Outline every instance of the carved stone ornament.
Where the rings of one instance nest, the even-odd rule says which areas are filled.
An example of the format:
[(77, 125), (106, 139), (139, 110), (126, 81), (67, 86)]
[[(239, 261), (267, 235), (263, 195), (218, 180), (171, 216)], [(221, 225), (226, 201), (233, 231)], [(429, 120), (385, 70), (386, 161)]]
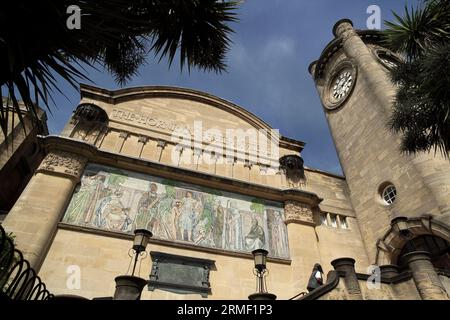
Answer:
[(291, 188), (297, 188), (304, 187), (306, 182), (306, 178), (304, 172), (303, 160), (300, 156), (296, 155), (288, 155), (281, 157), (279, 161), (280, 165), (280, 170), (285, 174), (288, 185)]
[(314, 225), (313, 214), (312, 210), (310, 206), (296, 201), (286, 201), (284, 209), (285, 211), (285, 224), (292, 223), (307, 224)]
[(148, 142), (149, 138), (150, 137), (144, 136), (139, 136), (138, 141), (139, 143), (146, 144)]
[(87, 162), (87, 158), (79, 155), (67, 152), (61, 151), (53, 151), (46, 156), (39, 167), (37, 172), (45, 172), (56, 173), (60, 175), (68, 176), (70, 178), (78, 180), (82, 173)]

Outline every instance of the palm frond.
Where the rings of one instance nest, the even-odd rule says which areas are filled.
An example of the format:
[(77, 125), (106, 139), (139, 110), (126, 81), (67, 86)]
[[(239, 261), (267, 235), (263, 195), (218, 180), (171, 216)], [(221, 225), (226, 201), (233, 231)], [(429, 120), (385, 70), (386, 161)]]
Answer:
[[(7, 2), (0, 7), (0, 88), (7, 91), (10, 97), (8, 105), (0, 104), (0, 126), (5, 137), (8, 132), (9, 118), (7, 110), (11, 108), (18, 111), (18, 96), (23, 101), (28, 112), (34, 121), (39, 122), (36, 111), (38, 102), (51, 111), (50, 105), (52, 92), (57, 91), (61, 93), (56, 77), (61, 78), (76, 89), (80, 80), (89, 80), (82, 66), (102, 65), (113, 74), (117, 82), (122, 85), (138, 72), (139, 67), (143, 64), (148, 53), (152, 51), (161, 58), (167, 57), (170, 65), (179, 51), (181, 69), (186, 66), (219, 72), (226, 70), (225, 56), (229, 46), (231, 29), (228, 24), (236, 20), (235, 11), (239, 3), (232, 1), (204, 0), (108, 0), (102, 1), (60, 0), (45, 0), (32, 2), (21, 0)], [(66, 26), (66, 8), (71, 5), (78, 5), (81, 10), (81, 30), (69, 30)], [(22, 114), (18, 112), (19, 121), (23, 123)]]

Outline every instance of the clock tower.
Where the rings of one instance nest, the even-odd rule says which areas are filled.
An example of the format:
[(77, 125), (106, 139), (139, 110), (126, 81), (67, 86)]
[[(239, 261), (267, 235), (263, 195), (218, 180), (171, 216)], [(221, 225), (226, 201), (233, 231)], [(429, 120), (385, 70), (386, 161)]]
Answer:
[[(389, 78), (389, 70), (401, 59), (382, 46), (380, 31), (370, 30), (356, 30), (350, 20), (345, 19), (336, 23), (333, 29), (335, 38), (326, 47), (318, 60), (312, 63), (309, 69), (315, 82), (346, 179), (349, 187), (351, 200), (371, 263), (378, 264), (397, 264), (405, 241), (394, 241), (388, 237), (393, 228), (393, 221), (417, 219), (432, 221), (437, 225), (448, 225), (450, 221), (450, 163), (438, 154), (424, 153), (413, 155), (405, 154), (400, 151), (400, 137), (390, 132), (387, 124), (395, 95), (395, 88)], [(436, 235), (435, 229), (422, 227), (421, 232)], [(412, 239), (420, 233), (409, 225)]]

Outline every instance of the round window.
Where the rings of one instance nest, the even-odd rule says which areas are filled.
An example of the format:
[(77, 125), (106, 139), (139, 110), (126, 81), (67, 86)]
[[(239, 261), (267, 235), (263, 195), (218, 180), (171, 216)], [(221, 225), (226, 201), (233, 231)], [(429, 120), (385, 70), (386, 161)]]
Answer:
[(397, 193), (397, 191), (394, 185), (390, 184), (391, 185), (387, 185), (383, 190), (381, 195), (385, 204), (389, 205), (393, 204), (396, 199)]

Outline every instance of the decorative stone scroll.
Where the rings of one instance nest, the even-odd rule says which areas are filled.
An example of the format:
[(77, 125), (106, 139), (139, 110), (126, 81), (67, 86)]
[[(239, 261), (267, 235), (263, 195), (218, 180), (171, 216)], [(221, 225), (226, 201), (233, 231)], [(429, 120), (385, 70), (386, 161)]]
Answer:
[(313, 214), (310, 206), (296, 201), (286, 201), (284, 210), (285, 210), (285, 224), (294, 223), (314, 225)]
[(46, 156), (39, 167), (37, 171), (38, 172), (55, 173), (61, 175), (66, 176), (72, 179), (79, 180), (82, 173), (87, 162), (87, 158), (79, 155), (67, 152), (61, 151), (53, 151)]

